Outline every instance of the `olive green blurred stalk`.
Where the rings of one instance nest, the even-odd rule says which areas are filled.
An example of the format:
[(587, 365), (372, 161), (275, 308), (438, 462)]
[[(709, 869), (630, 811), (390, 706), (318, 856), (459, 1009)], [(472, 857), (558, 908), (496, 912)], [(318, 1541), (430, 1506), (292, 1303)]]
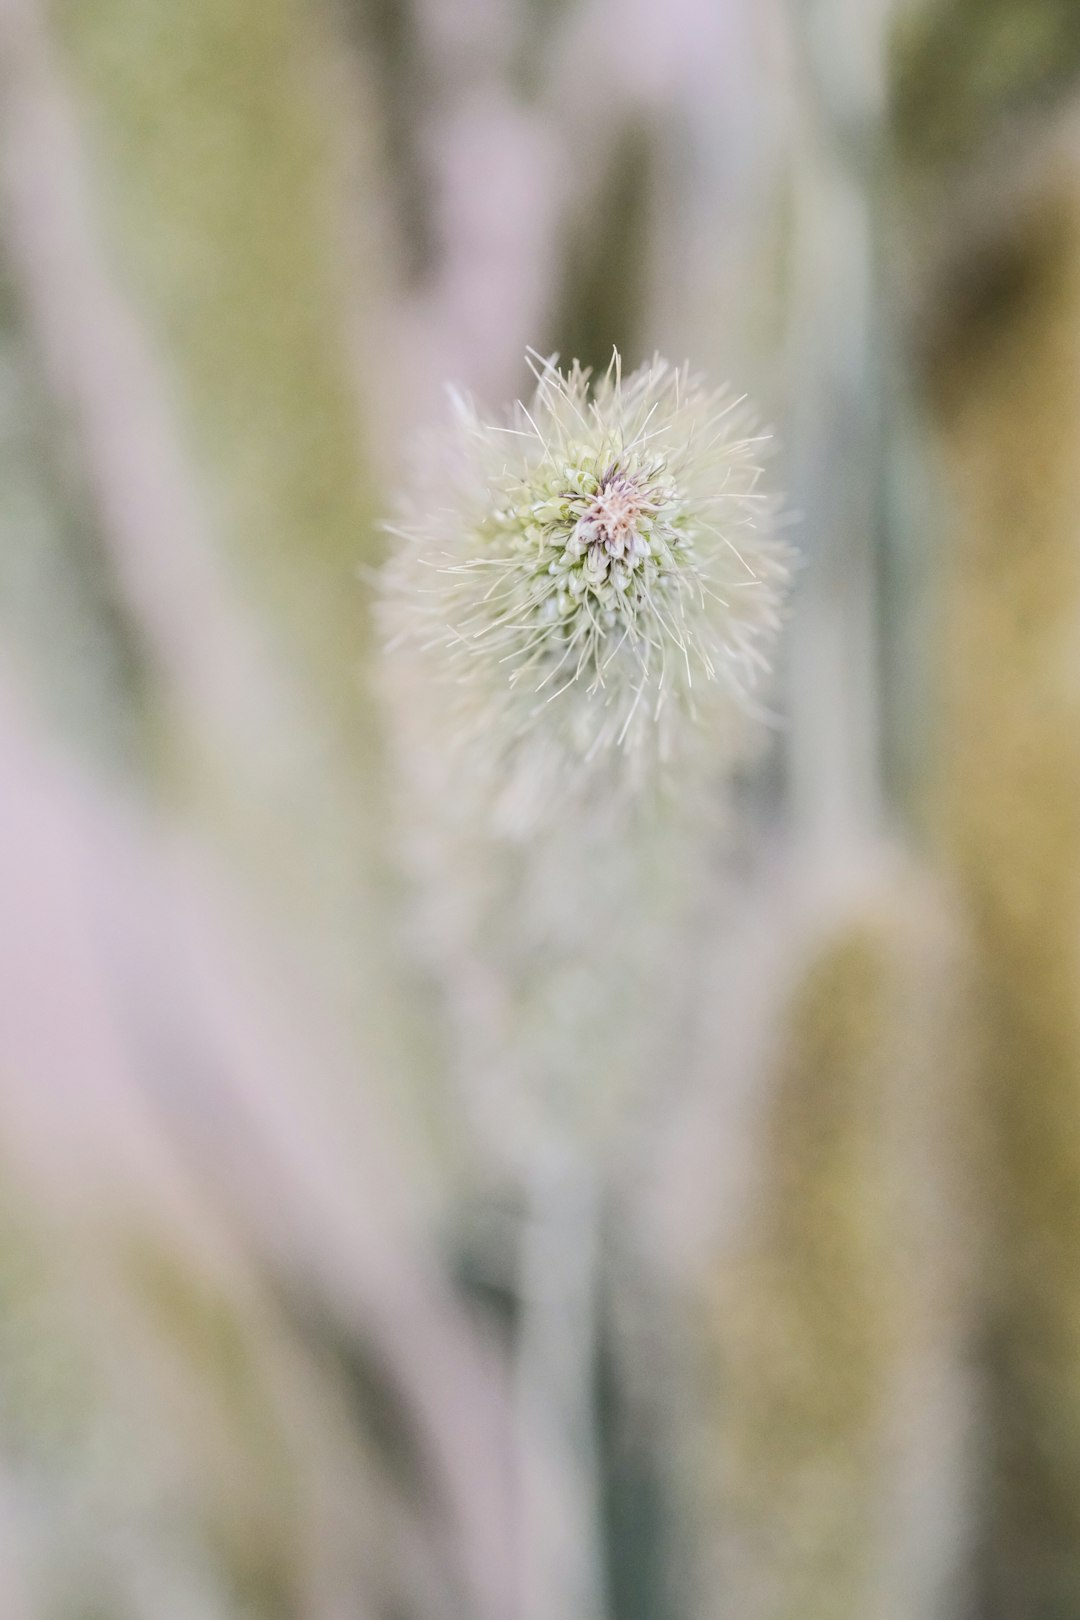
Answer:
[(979, 1574), (981, 1614), (1013, 1620), (1070, 1616), (1080, 1609), (1080, 1285), (1080, 640), (1080, 142), (1080, 19), (1073, 5), (1052, 0), (977, 5), (951, 0), (897, 36), (894, 113), (907, 257), (908, 338), (919, 367), (941, 474), (939, 657), (943, 696), (935, 776), (935, 829), (965, 901), (978, 955), (986, 1058), (982, 1089), (991, 1135), (986, 1197), (992, 1221), (992, 1293), (982, 1352), (986, 1376), (985, 1509)]
[[(882, 759), (903, 748), (901, 811), (942, 873), (949, 926), (972, 943), (972, 973), (934, 962), (933, 944), (872, 909), (811, 955), (789, 1000), (774, 1003), (782, 1043), (776, 1067), (756, 1068), (767, 1129), (750, 1153), (758, 1199), (718, 1279), (714, 1322), (718, 1431), (725, 1486), (714, 1522), (743, 1611), (774, 1615), (980, 1613), (1003, 1617), (1071, 1617), (1080, 1607), (1079, 1443), (1080, 1299), (1075, 1270), (1080, 1244), (1080, 484), (1080, 15), (1054, 0), (933, 1), (901, 10), (892, 59), (889, 145), (875, 131), (857, 155), (870, 204), (865, 217), (883, 299), (869, 332), (888, 368), (881, 505), (870, 513), (892, 535), (885, 559), (908, 597), (886, 595)], [(939, 1501), (932, 1486), (934, 1439), (925, 1437), (925, 1501), (936, 1503), (949, 1544), (922, 1543), (892, 1587), (881, 1579), (903, 1544), (903, 1518), (881, 1504), (898, 1454), (879, 1439), (903, 1353), (939, 1334), (944, 1363), (977, 1372), (977, 1424), (962, 1441), (950, 1490)], [(882, 1084), (924, 1098), (926, 1141), (946, 1148), (949, 1179), (962, 1191), (967, 1157), (985, 1230), (968, 1264), (939, 1291), (933, 1242), (911, 1274), (894, 1263), (907, 1246), (903, 1219), (881, 1222), (892, 1144), (873, 1102)], [(915, 998), (894, 1028), (919, 1027), (927, 1044), (920, 1059), (887, 1032), (903, 981)], [(896, 664), (897, 620), (922, 586), (904, 651), (924, 666), (916, 680)], [(954, 1027), (937, 992), (950, 975), (971, 1016)], [(833, 657), (827, 613), (807, 633), (811, 658)], [(952, 1113), (956, 1077), (974, 1065), (967, 1106)], [(839, 666), (862, 693), (865, 673), (849, 646)], [(818, 445), (814, 460), (820, 491), (833, 465)], [(951, 1288), (970, 1314), (950, 1328)], [(912, 699), (928, 707), (932, 724), (912, 726)], [(921, 412), (927, 432), (913, 445), (910, 426)], [(874, 1116), (882, 1133), (872, 1148), (864, 1132)], [(809, 777), (819, 808), (828, 785)], [(923, 1278), (907, 1296), (903, 1276)]]
[(386, 901), (380, 857), (379, 755), (365, 692), (366, 602), (355, 575), (377, 544), (362, 445), (365, 402), (354, 380), (354, 336), (368, 289), (346, 198), (361, 178), (366, 110), (329, 16), (288, 0), (143, 7), (116, 0), (88, 5), (11, 0), (11, 89), (10, 234), (18, 291), (73, 434), (73, 458), (124, 615), (143, 660), (142, 754), (164, 795), (190, 810), (258, 889), (275, 923), (290, 928), (304, 958), (361, 1033), (372, 1073), (403, 1078), (397, 987), (371, 921)]
[(756, 1620), (855, 1620), (954, 1615), (962, 1602), (969, 1527), (971, 1395), (964, 1363), (972, 1280), (969, 1139), (970, 1031), (963, 1016), (964, 957), (947, 912), (925, 876), (894, 856), (868, 850), (839, 869), (780, 885), (783, 898), (729, 993), (743, 1005), (753, 1057), (756, 1094), (744, 1123), (734, 1205), (719, 1226), (697, 1324), (703, 1430), (692, 1443), (699, 1475), (706, 1479), (702, 1613)]

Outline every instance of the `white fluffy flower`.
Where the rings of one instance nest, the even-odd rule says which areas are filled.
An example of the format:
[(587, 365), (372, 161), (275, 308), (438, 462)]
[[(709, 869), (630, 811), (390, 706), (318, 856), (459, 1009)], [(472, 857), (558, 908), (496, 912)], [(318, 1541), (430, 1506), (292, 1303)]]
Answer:
[(398, 543), (384, 579), (383, 614), (398, 671), (403, 656), (433, 701), (440, 742), (459, 759), (458, 779), (480, 793), (501, 826), (525, 831), (558, 803), (602, 780), (637, 789), (699, 738), (716, 758), (733, 763), (751, 730), (754, 694), (778, 632), (790, 570), (788, 549), (774, 536), (775, 501), (758, 489), (761, 445), (742, 401), (658, 359), (624, 379), (617, 354), (596, 383), (577, 363), (564, 375), (551, 360), (537, 364), (535, 396), (494, 423), (457, 396), (449, 431), (419, 459), (416, 482), (392, 532)]

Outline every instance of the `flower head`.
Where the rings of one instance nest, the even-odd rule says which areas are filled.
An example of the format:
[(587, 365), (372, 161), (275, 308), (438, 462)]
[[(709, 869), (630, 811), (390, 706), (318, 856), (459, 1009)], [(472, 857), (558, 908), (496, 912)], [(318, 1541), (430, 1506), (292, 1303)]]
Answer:
[(484, 420), (471, 403), (455, 396), (454, 420), (440, 447), (427, 455), (403, 518), (392, 530), (400, 545), (387, 570), (383, 607), (394, 645), (418, 652), (447, 703), (443, 729), (461, 751), (463, 769), (519, 827), (559, 795), (602, 775), (638, 785), (659, 761), (672, 760), (690, 737), (723, 737), (729, 751), (746, 731), (755, 691), (777, 633), (790, 570), (788, 552), (774, 535), (775, 502), (758, 490), (761, 437), (754, 435), (743, 402), (658, 359), (624, 379), (617, 353), (598, 381), (576, 363), (564, 375), (551, 360), (535, 365), (536, 393), (498, 422)]

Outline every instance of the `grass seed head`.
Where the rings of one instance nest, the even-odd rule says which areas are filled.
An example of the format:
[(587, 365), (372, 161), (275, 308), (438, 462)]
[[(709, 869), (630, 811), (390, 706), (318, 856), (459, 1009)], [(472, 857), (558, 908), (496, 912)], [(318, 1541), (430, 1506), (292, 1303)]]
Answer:
[(744, 401), (658, 359), (623, 378), (618, 354), (599, 380), (575, 363), (565, 374), (550, 360), (533, 359), (536, 392), (495, 422), (457, 395), (448, 429), (422, 456), (392, 533), (397, 544), (385, 571), (382, 608), (392, 658), (412, 694), (426, 688), (438, 711), (439, 745), (456, 750), (458, 774), (506, 830), (525, 832), (578, 797), (641, 789), (667, 775), (677, 783), (680, 758), (703, 747), (715, 766), (736, 763), (759, 717), (756, 694), (778, 634), (790, 573), (789, 551), (775, 534), (776, 501), (760, 489), (760, 458), (767, 436), (757, 434)]

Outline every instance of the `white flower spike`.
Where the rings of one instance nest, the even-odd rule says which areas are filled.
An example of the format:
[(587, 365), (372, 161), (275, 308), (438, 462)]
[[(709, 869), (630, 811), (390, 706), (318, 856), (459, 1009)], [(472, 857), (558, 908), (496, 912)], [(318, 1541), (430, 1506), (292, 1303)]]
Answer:
[(399, 544), (386, 569), (382, 607), (392, 649), (419, 655), (446, 705), (438, 726), (503, 826), (523, 831), (563, 800), (613, 777), (636, 791), (695, 739), (732, 763), (752, 730), (753, 697), (777, 636), (790, 575), (790, 551), (775, 535), (776, 501), (759, 491), (759, 456), (767, 436), (755, 435), (744, 401), (658, 359), (623, 378), (618, 353), (597, 382), (576, 363), (563, 374), (552, 360), (530, 359), (538, 383), (533, 398), (499, 422), (486, 421), (458, 395), (447, 435), (424, 457), (400, 522), (390, 529)]

